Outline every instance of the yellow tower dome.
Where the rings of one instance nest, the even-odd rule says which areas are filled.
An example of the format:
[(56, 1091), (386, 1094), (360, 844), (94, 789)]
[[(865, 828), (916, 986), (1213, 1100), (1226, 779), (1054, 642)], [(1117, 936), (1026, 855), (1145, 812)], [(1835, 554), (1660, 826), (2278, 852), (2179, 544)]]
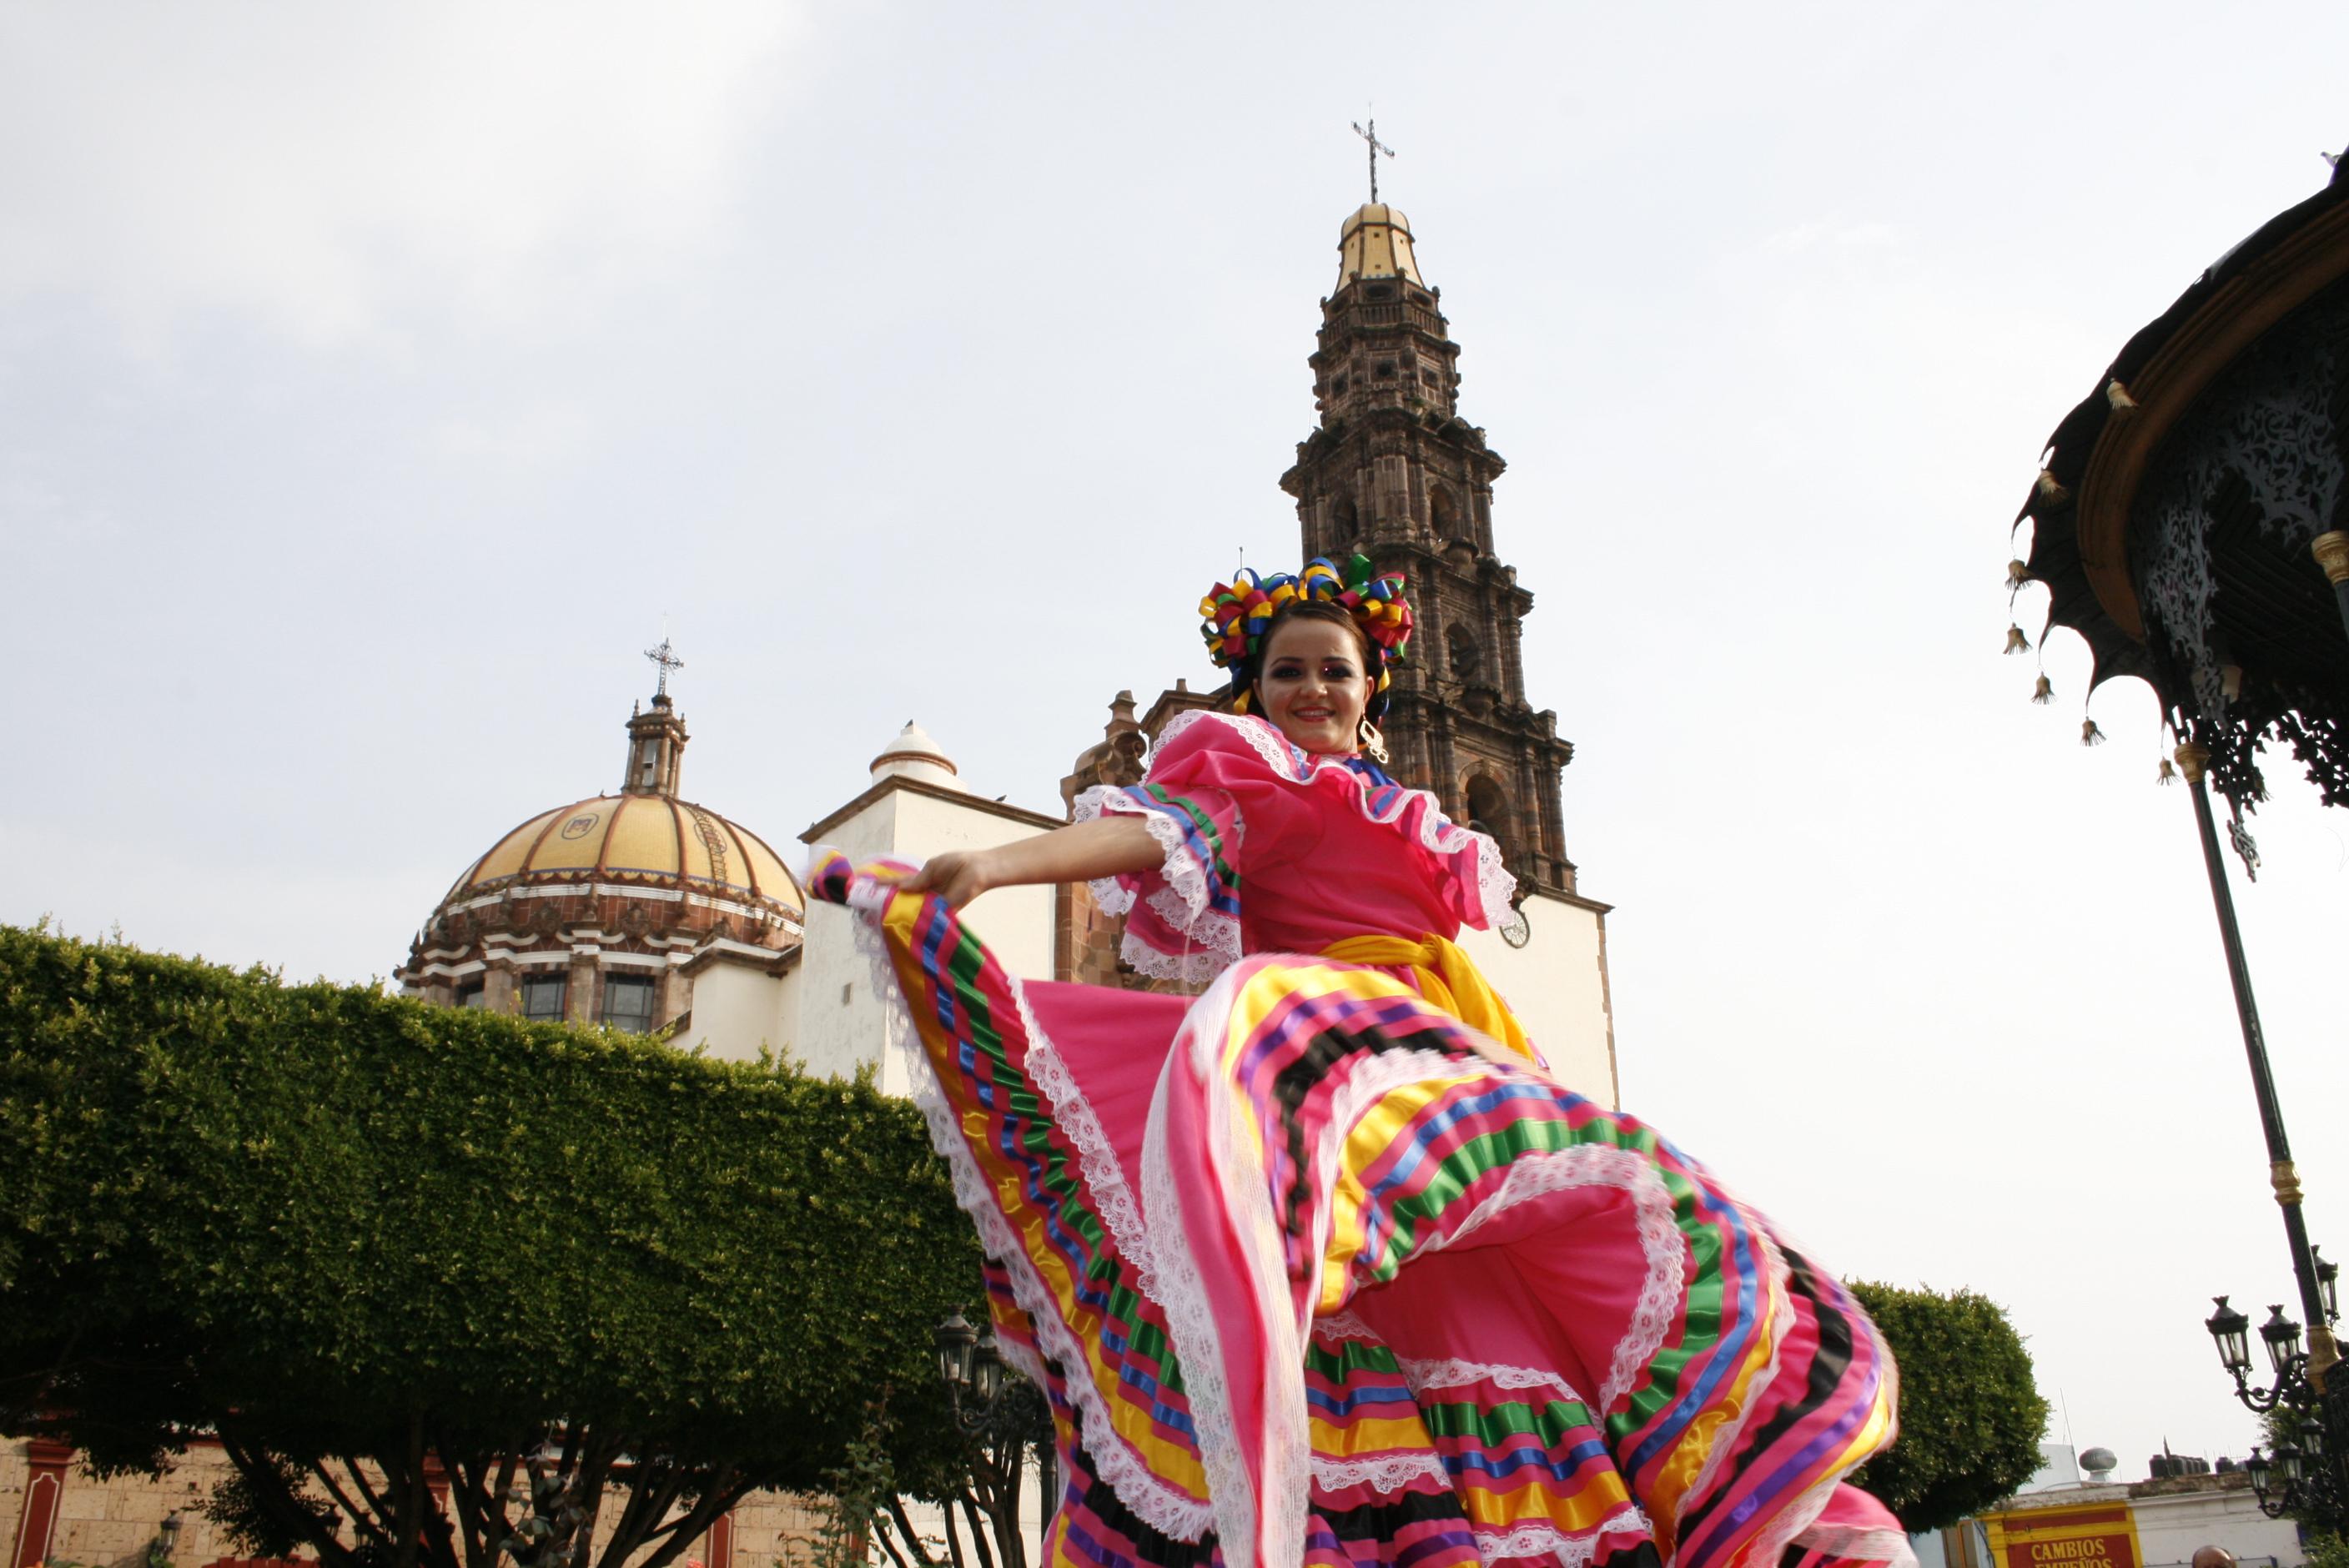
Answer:
[(1384, 203), (1373, 202), (1361, 206), (1342, 222), (1340, 244), (1341, 258), (1339, 289), (1362, 279), (1399, 277), (1423, 287), (1427, 286), (1417, 267), (1408, 218), (1399, 210)]

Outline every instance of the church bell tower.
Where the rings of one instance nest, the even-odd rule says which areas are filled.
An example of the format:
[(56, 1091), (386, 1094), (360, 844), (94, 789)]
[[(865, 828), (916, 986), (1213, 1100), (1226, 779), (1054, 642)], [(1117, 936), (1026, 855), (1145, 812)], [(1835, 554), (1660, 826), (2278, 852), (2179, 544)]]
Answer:
[(1457, 411), (1459, 346), (1450, 339), (1437, 291), (1421, 274), (1405, 214), (1374, 200), (1344, 221), (1337, 290), (1326, 300), (1311, 366), (1319, 422), (1279, 482), (1297, 503), (1306, 559), (1368, 554), (1379, 571), (1402, 573), (1416, 620), (1409, 662), (1396, 668), (1384, 729), (1399, 780), (1436, 793), (1447, 814), (1492, 832), (1526, 890), (1573, 895), (1576, 872), (1565, 851), (1560, 774), (1573, 755), (1550, 710), (1535, 710), (1525, 696), (1520, 629), (1534, 598), (1495, 552), (1491, 494), (1506, 462)]

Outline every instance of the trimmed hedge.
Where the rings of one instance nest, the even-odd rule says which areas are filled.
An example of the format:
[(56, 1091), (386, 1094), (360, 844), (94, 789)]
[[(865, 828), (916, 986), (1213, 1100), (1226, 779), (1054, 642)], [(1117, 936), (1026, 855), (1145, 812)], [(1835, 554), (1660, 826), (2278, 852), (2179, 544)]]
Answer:
[(629, 1433), (630, 1452), (757, 1471), (764, 1483), (812, 1488), (842, 1458), (885, 1387), (928, 1396), (931, 1324), (975, 1296), (978, 1252), (913, 1109), (859, 1084), (699, 1059), (645, 1040), (419, 1004), (352, 985), (282, 984), (274, 976), (0, 926), (0, 1424), (22, 1431), (47, 1408), (103, 1469), (147, 1468), (227, 1411), (280, 1454), (398, 1452), (419, 1418), (457, 1441), (494, 1446), (559, 1421)]

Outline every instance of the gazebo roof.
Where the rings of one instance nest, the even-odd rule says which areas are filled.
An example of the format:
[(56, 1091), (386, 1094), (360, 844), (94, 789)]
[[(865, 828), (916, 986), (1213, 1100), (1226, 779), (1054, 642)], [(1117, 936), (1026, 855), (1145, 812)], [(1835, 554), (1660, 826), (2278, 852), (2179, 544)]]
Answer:
[[(2349, 649), (2327, 585), (2306, 551), (2309, 537), (2342, 524), (2341, 436), (2325, 397), (2309, 395), (2305, 384), (2349, 374), (2349, 346), (2333, 323), (2349, 306), (2349, 162), (2340, 164), (2325, 188), (2272, 218), (2217, 260), (2159, 315), (2135, 333), (2049, 438), (2043, 469), (2016, 520), (2035, 523), (2024, 576), (2050, 588), (2049, 624), (2077, 630), (2093, 653), (2092, 685), (2132, 674), (2154, 686), (2177, 727), (2214, 749), (2213, 781), (2239, 800), (2261, 793), (2250, 748), (2272, 727), (2292, 742), (2332, 801), (2349, 804), (2349, 779), (2341, 769), (2339, 720), (2349, 711)], [(2328, 448), (2311, 465), (2299, 449)]]

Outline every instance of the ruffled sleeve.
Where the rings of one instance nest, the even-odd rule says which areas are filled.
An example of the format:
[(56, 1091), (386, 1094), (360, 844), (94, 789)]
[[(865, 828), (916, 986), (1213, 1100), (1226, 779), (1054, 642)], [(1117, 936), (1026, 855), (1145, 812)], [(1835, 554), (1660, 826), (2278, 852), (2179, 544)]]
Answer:
[(1234, 774), (1252, 762), (1262, 772), (1261, 759), (1214, 745), (1219, 727), (1191, 727), (1191, 745), (1175, 737), (1160, 745), (1143, 784), (1123, 787), (1102, 786), (1086, 790), (1074, 801), (1073, 819), (1080, 822), (1112, 814), (1139, 817), (1164, 851), (1163, 864), (1154, 870), (1094, 881), (1090, 886), (1102, 911), (1127, 920), (1120, 955), (1143, 975), (1190, 982), (1206, 981), (1241, 955), (1239, 855), (1243, 827)]

